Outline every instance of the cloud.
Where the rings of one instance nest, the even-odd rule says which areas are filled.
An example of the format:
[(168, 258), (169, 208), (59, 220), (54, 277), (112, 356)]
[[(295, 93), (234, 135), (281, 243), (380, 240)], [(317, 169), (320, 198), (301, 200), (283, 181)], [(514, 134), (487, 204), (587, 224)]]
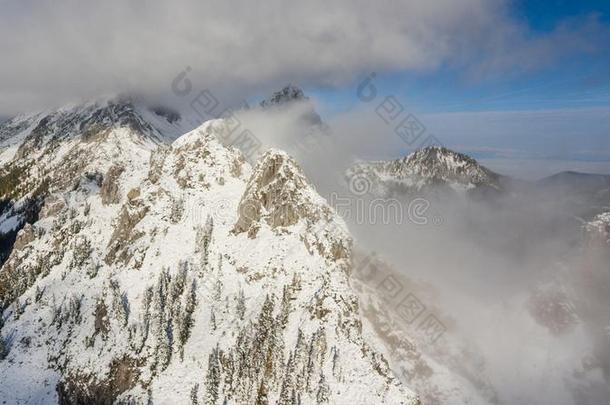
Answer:
[[(211, 88), (231, 99), (257, 94), (292, 80), (303, 85), (341, 86), (363, 72), (380, 71), (429, 70), (447, 63), (466, 65), (474, 63), (486, 72), (514, 66), (530, 67), (538, 61), (549, 61), (558, 53), (593, 48), (600, 28), (593, 19), (581, 26), (565, 25), (541, 39), (532, 40), (527, 28), (508, 18), (507, 1), (456, 0), (381, 2), (338, 0), (330, 3), (317, 0), (296, 3), (277, 0), (254, 2), (243, 0), (219, 1), (178, 0), (170, 3), (157, 1), (108, 1), (91, 3), (72, 0), (44, 1), (2, 1), (0, 16), (0, 53), (4, 56), (0, 69), (0, 113), (7, 114), (53, 104), (61, 104), (75, 98), (89, 98), (119, 92), (139, 93), (156, 97), (169, 93), (171, 80), (188, 66), (191, 80), (198, 87)], [(511, 52), (517, 43), (519, 53)]]

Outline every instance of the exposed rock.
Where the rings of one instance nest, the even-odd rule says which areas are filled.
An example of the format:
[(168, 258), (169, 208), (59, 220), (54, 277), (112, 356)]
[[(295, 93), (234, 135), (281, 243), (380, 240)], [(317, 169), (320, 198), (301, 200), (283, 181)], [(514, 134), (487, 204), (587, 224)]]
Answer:
[(28, 244), (34, 240), (36, 236), (32, 225), (28, 223), (17, 233), (17, 237), (15, 243), (13, 247), (14, 250), (20, 251)]
[(136, 187), (132, 189), (128, 192), (127, 197), (129, 201), (132, 201), (140, 197), (141, 191), (139, 190), (141, 189)]
[(104, 178), (100, 192), (103, 205), (114, 204), (119, 203), (121, 198), (120, 191), (119, 178), (126, 168), (118, 165), (112, 165), (104, 177)]
[(317, 206), (310, 196), (311, 189), (296, 162), (283, 152), (270, 150), (261, 157), (250, 179), (240, 202), (238, 210), (239, 216), (234, 229), (236, 233), (245, 232), (259, 225), (262, 219), (272, 228), (285, 227), (296, 224), (300, 219), (307, 218), (315, 222), (324, 215), (329, 215), (330, 211)]
[(130, 389), (136, 384), (139, 373), (135, 360), (126, 357), (115, 361), (111, 364), (108, 379), (100, 381), (93, 375), (88, 375), (78, 371), (67, 374), (58, 384), (56, 388), (58, 395), (58, 401), (60, 405), (95, 404), (112, 405), (120, 394)]
[(156, 184), (160, 178), (165, 160), (170, 149), (170, 148), (165, 146), (161, 146), (151, 153), (150, 162), (149, 164), (150, 166), (148, 177), (152, 184)]
[(145, 216), (149, 209), (140, 198), (135, 200), (130, 200), (123, 205), (116, 221), (116, 224), (107, 248), (108, 252), (104, 260), (109, 265), (119, 262), (126, 264), (132, 257), (132, 253), (130, 253), (130, 248), (134, 241), (141, 237), (142, 233), (136, 230), (136, 226)]
[(40, 212), (40, 219), (50, 217), (56, 215), (63, 210), (66, 206), (65, 202), (60, 196), (56, 195), (52, 195), (45, 198), (43, 205)]

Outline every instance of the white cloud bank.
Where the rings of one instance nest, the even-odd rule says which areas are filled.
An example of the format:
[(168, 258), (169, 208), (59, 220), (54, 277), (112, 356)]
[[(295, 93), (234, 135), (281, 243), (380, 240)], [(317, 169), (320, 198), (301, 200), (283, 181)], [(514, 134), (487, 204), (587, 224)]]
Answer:
[(601, 27), (595, 18), (561, 24), (554, 32), (533, 37), (528, 28), (510, 17), (507, 0), (439, 0), (379, 1), (352, 0), (292, 2), (273, 0), (255, 2), (243, 0), (217, 1), (121, 1), (85, 2), (73, 0), (6, 0), (0, 2), (0, 115), (111, 93), (132, 92), (155, 97), (168, 93), (172, 79), (187, 66), (191, 67), (190, 76), (196, 86), (210, 88), (228, 98), (246, 97), (290, 81), (306, 85), (343, 85), (362, 72), (434, 69), (447, 63), (467, 66), (476, 76), (512, 68), (527, 69), (553, 61), (559, 54), (594, 51), (602, 43)]

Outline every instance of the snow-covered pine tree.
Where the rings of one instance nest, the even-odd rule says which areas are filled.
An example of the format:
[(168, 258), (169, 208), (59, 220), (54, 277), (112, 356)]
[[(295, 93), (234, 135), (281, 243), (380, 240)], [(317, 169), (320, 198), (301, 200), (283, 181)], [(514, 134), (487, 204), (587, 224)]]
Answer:
[(214, 226), (212, 216), (208, 215), (205, 225), (202, 227), (198, 227), (196, 237), (196, 251), (201, 253), (201, 265), (202, 271), (206, 272), (209, 262), (209, 247), (211, 243), (213, 230)]
[(112, 309), (119, 323), (124, 326), (127, 325), (128, 319), (128, 303), (126, 294), (125, 294), (120, 291), (120, 287), (118, 281), (114, 280), (110, 280), (110, 288), (112, 295)]
[(305, 371), (307, 358), (306, 355), (306, 347), (304, 335), (300, 327), (298, 331), (297, 339), (293, 353), (293, 366), (292, 374), (295, 375), (294, 388), (292, 388), (298, 392), (302, 392), (305, 387)]
[(184, 311), (178, 315), (182, 318), (179, 323), (178, 334), (178, 338), (180, 350), (180, 356), (183, 360), (184, 350), (184, 346), (190, 335), (190, 332), (194, 322), (193, 317), (193, 313), (197, 304), (196, 297), (196, 289), (197, 287), (195, 278), (193, 279), (188, 290), (186, 300)]
[(68, 304), (67, 318), (74, 324), (80, 324), (82, 320), (81, 314), (82, 302), (82, 296), (72, 296), (69, 301)]
[(0, 361), (4, 360), (6, 356), (8, 353), (4, 339), (2, 336), (1, 332), (0, 334)]
[(330, 394), (330, 389), (326, 381), (324, 374), (321, 372), (320, 374), (320, 378), (318, 384), (318, 390), (316, 395), (316, 399), (318, 404), (328, 403)]
[(170, 314), (174, 316), (175, 312), (173, 306), (177, 302), (178, 302), (186, 286), (186, 282), (189, 269), (189, 263), (186, 261), (179, 261), (179, 268), (177, 273), (172, 279), (170, 286), (170, 294), (169, 298), (170, 304)]
[(293, 358), (291, 353), (288, 359), (283, 377), (281, 389), (280, 394), (278, 401), (278, 405), (293, 405), (291, 396), (292, 390), (292, 378), (294, 370)]
[(287, 325), (288, 319), (291, 309), (291, 289), (284, 285), (283, 290), (282, 299), (280, 312), (279, 316), (279, 320), (283, 328)]
[(156, 344), (156, 354), (153, 365), (153, 368), (159, 367), (162, 371), (166, 368), (171, 359), (172, 348), (171, 333), (171, 321), (167, 316), (166, 310), (169, 291), (169, 286), (171, 279), (168, 270), (164, 269), (160, 274), (157, 287), (153, 299), (153, 321)]
[(173, 224), (177, 224), (178, 223), (182, 220), (184, 213), (184, 200), (183, 198), (180, 198), (176, 199), (172, 199), (171, 203), (170, 216), (170, 220)]
[(151, 324), (151, 309), (154, 292), (152, 287), (148, 287), (144, 292), (143, 305), (143, 313), (141, 321), (141, 341), (138, 353), (140, 353), (146, 343), (150, 332)]
[[(44, 293), (45, 288), (43, 286), (42, 290), (39, 286), (36, 286), (35, 295), (35, 301), (36, 303), (40, 302), (41, 299)], [(2, 322), (0, 318), (0, 330), (1, 328), (1, 322)]]
[(212, 331), (215, 331), (217, 328), (216, 322), (216, 318), (215, 313), (213, 308), (211, 309), (210, 320), (210, 326)]
[(338, 377), (339, 377), (340, 373), (340, 370), (338, 370), (337, 365), (339, 357), (339, 352), (338, 347), (334, 346), (331, 348), (332, 358), (332, 364), (333, 364), (332, 368), (332, 372), (333, 376)]
[(237, 315), (240, 320), (243, 320), (245, 315), (246, 308), (245, 303), (245, 297), (243, 289), (240, 288), (237, 299), (237, 303), (236, 308)]
[(322, 368), (324, 359), (326, 355), (327, 346), (326, 345), (326, 337), (324, 329), (321, 326), (311, 337), (308, 354), (306, 377), (306, 385), (308, 390), (311, 391), (315, 381), (316, 373)]
[(214, 283), (213, 292), (213, 300), (219, 302), (222, 296), (222, 293), (223, 285), (221, 280), (219, 276)]
[(198, 405), (199, 385), (197, 382), (192, 388), (190, 392), (191, 405)]
[(206, 385), (205, 402), (206, 405), (215, 405), (217, 402), (219, 397), (220, 391), (221, 374), (219, 354), (219, 350), (218, 346), (213, 349), (209, 356), (208, 363), (208, 372), (207, 370), (205, 385)]

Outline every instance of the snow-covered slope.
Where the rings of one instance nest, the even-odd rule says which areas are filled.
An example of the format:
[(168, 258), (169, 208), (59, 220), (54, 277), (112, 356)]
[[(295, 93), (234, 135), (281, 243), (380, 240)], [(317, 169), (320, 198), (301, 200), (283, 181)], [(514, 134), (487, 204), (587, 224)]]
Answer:
[(367, 192), (380, 196), (396, 196), (432, 192), (436, 190), (452, 190), (458, 192), (464, 192), (483, 189), (502, 190), (501, 176), (480, 165), (473, 159), (467, 156), (442, 147), (433, 146), (421, 149), (395, 161), (362, 162), (355, 165), (347, 171), (347, 178), (356, 193)]
[(587, 235), (589, 239), (599, 243), (602, 245), (606, 245), (610, 246), (610, 212), (605, 212), (598, 215), (590, 221), (585, 225), (585, 230)]
[[(269, 150), (252, 168), (237, 149), (224, 147), (218, 140), (230, 129), (224, 120), (212, 120), (173, 141), (129, 103), (92, 104), (14, 119), (0, 127), (3, 184), (11, 184), (2, 190), (3, 204), (0, 229), (18, 229), (14, 243), (7, 243), (9, 255), (0, 270), (0, 398), (9, 403), (190, 403), (229, 404), (364, 403), (417, 404), (417, 396), (399, 382), (379, 351), (383, 344), (361, 317), (358, 300), (348, 282), (351, 266), (351, 241), (343, 222), (309, 184), (295, 161), (281, 151)], [(24, 204), (35, 213), (26, 218)]]
[(359, 297), (362, 316), (368, 321), (364, 323), (365, 335), (381, 336), (381, 349), (398, 378), (418, 393), (423, 404), (500, 404), (496, 392), (488, 377), (485, 360), (474, 346), (460, 338), (455, 327), (456, 321), (438, 307), (425, 308), (438, 297), (438, 290), (429, 284), (411, 279), (397, 270), (377, 255), (364, 255), (355, 248), (355, 269), (350, 282)]

